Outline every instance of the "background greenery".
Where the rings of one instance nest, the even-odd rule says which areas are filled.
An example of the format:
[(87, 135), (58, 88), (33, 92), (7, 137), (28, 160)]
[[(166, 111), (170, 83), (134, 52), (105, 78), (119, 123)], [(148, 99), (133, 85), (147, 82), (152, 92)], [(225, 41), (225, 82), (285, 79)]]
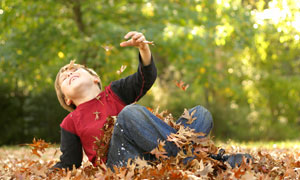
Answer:
[[(136, 71), (137, 65), (137, 48), (119, 48), (119, 43), (123, 41), (123, 37), (128, 31), (135, 30), (143, 32), (149, 40), (153, 40), (156, 45), (151, 47), (158, 69), (158, 78), (154, 86), (140, 103), (147, 106), (170, 110), (176, 118), (180, 115), (184, 109), (200, 104), (209, 109), (213, 113), (215, 125), (213, 135), (219, 140), (282, 140), (299, 138), (300, 118), (300, 2), (296, 0), (140, 0), (25, 0), (0, 0), (0, 7), (0, 140), (0, 145), (30, 142), (35, 136), (53, 142), (59, 142), (59, 124), (67, 113), (59, 106), (53, 86), (56, 74), (60, 67), (73, 59), (94, 69), (100, 74), (104, 85), (108, 85), (110, 81), (126, 76)], [(175, 80), (181, 80), (190, 85), (186, 92), (175, 86)], [(123, 65), (127, 65), (127, 69), (120, 76), (116, 72)]]

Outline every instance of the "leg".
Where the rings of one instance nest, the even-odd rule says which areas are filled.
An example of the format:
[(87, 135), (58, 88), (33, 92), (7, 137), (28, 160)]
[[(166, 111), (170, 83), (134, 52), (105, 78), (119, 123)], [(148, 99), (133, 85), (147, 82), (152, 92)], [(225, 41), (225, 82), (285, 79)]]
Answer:
[[(167, 136), (172, 133), (176, 133), (176, 130), (174, 129), (154, 115), (144, 107), (139, 105), (127, 105), (119, 114), (117, 120), (111, 140), (108, 155), (107, 164), (110, 168), (114, 165), (121, 166), (125, 166), (129, 158), (133, 159), (138, 156), (147, 159), (155, 159), (149, 153), (151, 150), (157, 147), (157, 139), (166, 140)], [(166, 145), (164, 147), (168, 153), (169, 156), (176, 156), (178, 149), (174, 143), (166, 141)]]
[[(190, 115), (194, 110), (196, 110), (195, 115), (194, 113), (193, 118), (196, 117), (196, 119), (192, 122), (194, 123), (188, 124), (186, 123), (188, 120), (184, 118), (179, 118), (176, 122), (177, 124), (181, 123), (180, 124), (184, 125), (184, 127), (188, 127), (192, 129), (195, 129), (195, 132), (201, 132), (205, 133), (205, 136), (209, 135), (213, 127), (213, 121), (211, 113), (205, 108), (199, 105), (189, 110)], [(183, 161), (185, 164), (189, 161), (193, 160), (196, 157), (194, 156), (190, 157), (188, 157), (183, 160)], [(199, 136), (200, 139), (203, 136)]]
[(194, 129), (195, 129), (195, 132), (202, 132), (206, 134), (206, 136), (208, 135), (213, 127), (213, 121), (211, 113), (206, 109), (203, 107), (199, 105), (189, 110), (189, 113), (191, 113), (195, 110), (196, 110), (195, 114), (192, 116), (198, 118), (191, 124), (187, 124), (187, 119), (183, 118), (182, 117), (178, 119), (176, 123), (180, 123), (187, 127)]

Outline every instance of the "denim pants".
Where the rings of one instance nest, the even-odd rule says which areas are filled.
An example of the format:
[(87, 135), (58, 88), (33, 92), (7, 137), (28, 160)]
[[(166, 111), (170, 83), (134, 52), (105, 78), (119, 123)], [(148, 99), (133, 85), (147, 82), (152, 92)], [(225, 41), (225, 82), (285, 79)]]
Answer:
[[(158, 146), (158, 140), (162, 140), (166, 142), (164, 147), (169, 156), (176, 156), (179, 150), (177, 146), (172, 142), (166, 141), (168, 135), (172, 133), (176, 133), (176, 130), (157, 117), (153, 114), (146, 108), (139, 105), (133, 104), (125, 107), (119, 114), (115, 125), (110, 144), (107, 160), (107, 166), (111, 168), (115, 165), (118, 166), (126, 166), (129, 158), (134, 159), (137, 157), (143, 158), (147, 160), (153, 160), (156, 158), (148, 152), (152, 150)], [(198, 118), (191, 124), (186, 124), (187, 119), (183, 118), (179, 118), (175, 123), (180, 123), (189, 128), (195, 129), (195, 132), (202, 132), (208, 135), (213, 127), (213, 122), (211, 114), (208, 110), (201, 106), (197, 106), (189, 110), (190, 113), (196, 109), (196, 113), (192, 116)]]

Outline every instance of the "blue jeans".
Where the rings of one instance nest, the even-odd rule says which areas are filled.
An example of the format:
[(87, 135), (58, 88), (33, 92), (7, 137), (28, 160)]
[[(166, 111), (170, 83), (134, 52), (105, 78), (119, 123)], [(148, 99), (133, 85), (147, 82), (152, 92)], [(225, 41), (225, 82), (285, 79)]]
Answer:
[[(143, 158), (147, 160), (155, 160), (155, 157), (149, 153), (152, 150), (157, 147), (158, 143), (158, 139), (162, 140), (166, 142), (164, 147), (169, 156), (176, 156), (179, 150), (177, 146), (173, 143), (166, 140), (168, 135), (172, 133), (176, 133), (177, 130), (171, 127), (162, 120), (157, 117), (153, 114), (146, 108), (142, 106), (134, 104), (126, 106), (119, 114), (115, 125), (110, 144), (107, 161), (107, 166), (111, 168), (115, 165), (118, 166), (126, 166), (129, 158), (134, 159), (137, 157)], [(193, 117), (198, 118), (191, 124), (186, 124), (187, 119), (183, 118), (179, 118), (176, 123), (180, 123), (187, 127), (195, 129), (195, 132), (202, 132), (208, 135), (213, 127), (213, 122), (211, 114), (208, 110), (201, 106), (197, 106), (189, 110), (190, 114), (195, 108), (196, 111)]]

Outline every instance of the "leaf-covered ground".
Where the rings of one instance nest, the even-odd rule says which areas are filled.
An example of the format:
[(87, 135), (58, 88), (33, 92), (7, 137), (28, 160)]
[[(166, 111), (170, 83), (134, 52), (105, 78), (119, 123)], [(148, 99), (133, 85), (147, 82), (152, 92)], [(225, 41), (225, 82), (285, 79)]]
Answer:
[[(167, 141), (173, 142), (180, 150), (176, 157), (167, 157), (164, 147), (165, 141), (158, 141), (158, 146), (149, 153), (154, 154), (158, 160), (149, 162), (142, 159), (129, 160), (126, 167), (114, 167), (113, 171), (104, 164), (100, 164), (96, 167), (92, 166), (85, 156), (82, 165), (79, 169), (74, 169), (71, 171), (58, 170), (60, 171), (51, 171), (49, 170), (59, 159), (60, 152), (58, 146), (52, 146), (42, 140), (33, 140), (32, 144), (27, 144), (27, 147), (5, 147), (0, 149), (0, 179), (72, 179), (76, 180), (85, 179), (123, 179), (127, 180), (134, 179), (168, 179), (172, 180), (179, 179), (269, 179), (299, 179), (300, 175), (300, 148), (299, 143), (273, 144), (270, 147), (265, 145), (261, 146), (229, 143), (219, 143), (216, 145), (210, 137), (198, 138), (204, 133), (196, 133), (192, 130), (175, 123), (171, 115), (164, 112), (159, 113), (150, 109), (155, 115), (177, 130), (177, 132), (168, 136)], [(217, 154), (221, 147), (225, 150), (226, 154), (244, 153), (248, 153), (253, 156), (253, 160), (246, 164), (246, 158), (240, 167), (232, 168), (229, 164), (210, 158), (209, 154)], [(113, 127), (114, 118), (108, 118), (107, 123), (104, 127), (106, 133), (102, 139), (96, 139), (95, 143), (99, 149), (96, 149), (98, 157), (101, 161), (108, 149), (105, 145), (110, 143), (109, 141)], [(187, 118), (187, 123), (192, 123), (195, 119), (192, 111), (190, 115), (186, 109), (182, 117)], [(185, 160), (189, 157), (194, 157), (187, 164)]]
[(103, 171), (105, 167), (97, 169), (92, 167), (85, 156), (82, 167), (76, 170), (69, 172), (60, 172), (48, 174), (48, 169), (58, 161), (60, 153), (58, 146), (52, 146), (46, 149), (44, 153), (39, 157), (32, 153), (31, 149), (27, 147), (21, 147), (17, 146), (11, 147), (4, 147), (0, 148), (0, 179), (63, 179), (61, 178), (70, 179), (299, 179), (300, 173), (300, 149), (299, 142), (281, 143), (251, 144), (236, 144), (231, 142), (229, 143), (218, 143), (218, 146), (224, 148), (229, 153), (241, 152), (246, 153), (250, 153), (254, 158), (254, 162), (250, 165), (243, 165), (239, 168), (232, 169), (228, 166), (226, 170), (218, 169), (211, 161), (203, 160), (196, 160), (188, 166), (184, 166), (179, 164), (170, 163), (170, 161), (166, 160), (154, 166), (147, 164), (143, 161), (138, 161), (137, 164), (133, 164), (127, 168), (122, 168), (113, 173), (109, 170)]

